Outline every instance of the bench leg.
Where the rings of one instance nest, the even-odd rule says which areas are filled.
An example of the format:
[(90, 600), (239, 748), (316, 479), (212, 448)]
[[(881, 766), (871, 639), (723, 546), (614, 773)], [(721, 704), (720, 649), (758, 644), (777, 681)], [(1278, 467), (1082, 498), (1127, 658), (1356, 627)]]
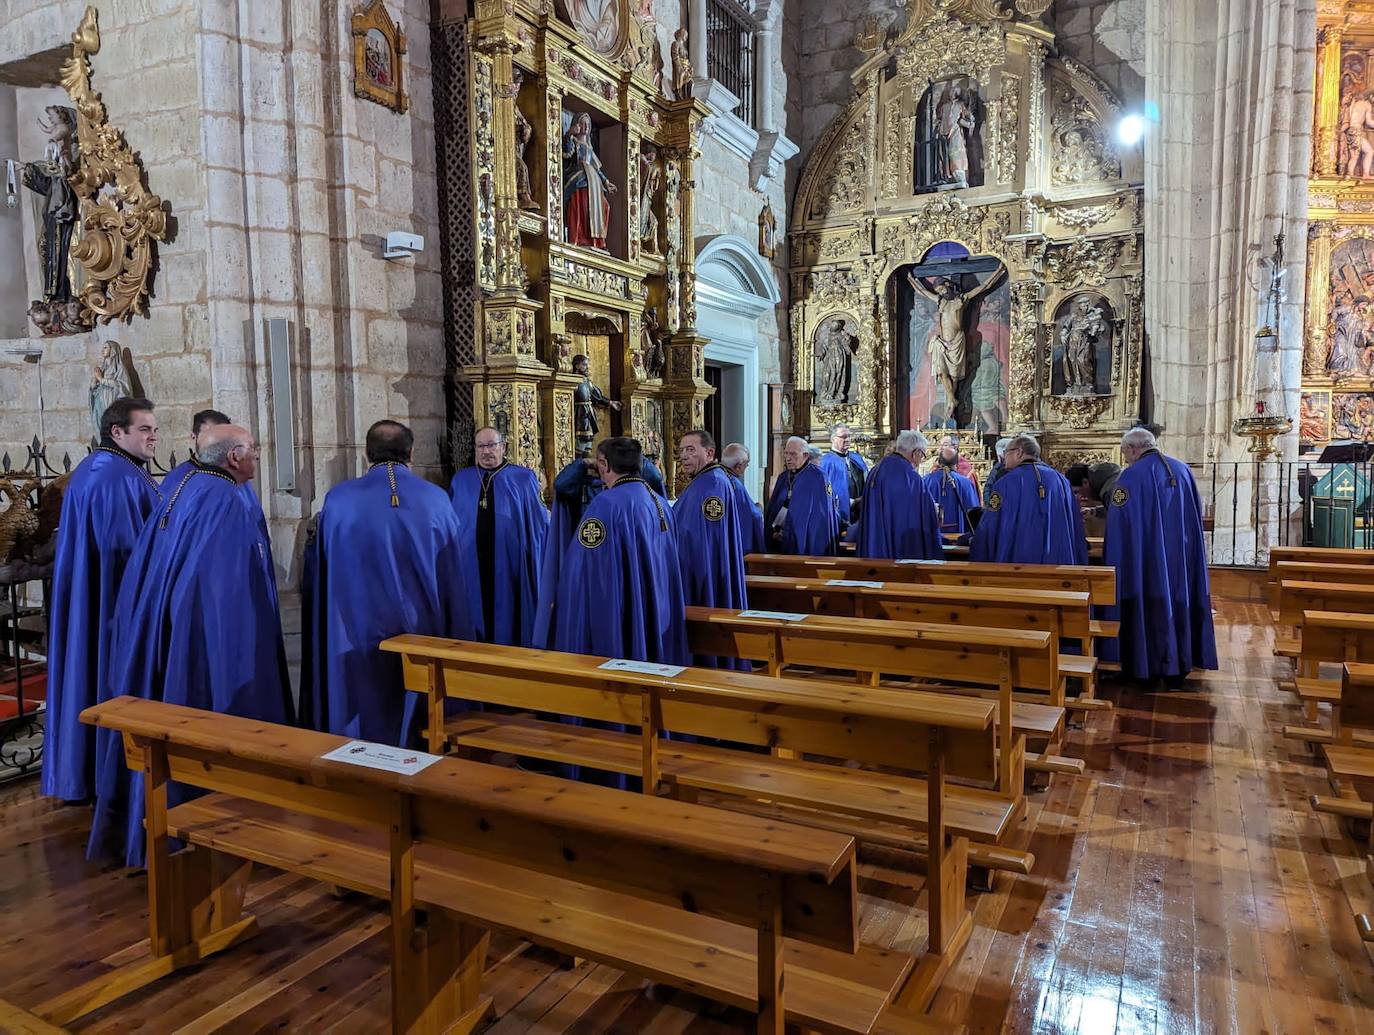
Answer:
[(416, 911), (416, 922), (405, 939), (393, 937), (393, 1015), (395, 1032), (464, 1035), (479, 1028), (492, 1006), (492, 999), (481, 994), (481, 984), (491, 932), (442, 910)]
[(783, 1035), (785, 1027), (785, 1010), (783, 1000), (783, 951), (782, 892), (780, 878), (773, 873), (760, 873), (759, 912), (757, 935), (757, 1030), (760, 1035)]
[(166, 900), (160, 909), (157, 902), (150, 902), (150, 915), (159, 926), (149, 946), (162, 946), (164, 951), (126, 965), (91, 980), (40, 1005), (35, 1012), (54, 1025), (63, 1026), (130, 993), (140, 989), (184, 967), (191, 966), (252, 936), (258, 930), (256, 917), (241, 914), (252, 863), (199, 847), (165, 857), (164, 880), (150, 883), (150, 890)]

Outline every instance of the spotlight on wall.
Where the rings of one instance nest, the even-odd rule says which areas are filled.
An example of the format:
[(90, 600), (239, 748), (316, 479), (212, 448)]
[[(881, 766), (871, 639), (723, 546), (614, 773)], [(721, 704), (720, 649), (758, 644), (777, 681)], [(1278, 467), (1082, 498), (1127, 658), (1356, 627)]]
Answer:
[(1145, 132), (1145, 120), (1142, 115), (1133, 113), (1125, 116), (1120, 120), (1117, 126), (1117, 136), (1120, 143), (1126, 146), (1133, 146), (1140, 142)]
[(422, 236), (407, 232), (399, 231), (392, 231), (387, 234), (383, 258), (390, 259), (409, 257), (424, 250), (425, 242)]

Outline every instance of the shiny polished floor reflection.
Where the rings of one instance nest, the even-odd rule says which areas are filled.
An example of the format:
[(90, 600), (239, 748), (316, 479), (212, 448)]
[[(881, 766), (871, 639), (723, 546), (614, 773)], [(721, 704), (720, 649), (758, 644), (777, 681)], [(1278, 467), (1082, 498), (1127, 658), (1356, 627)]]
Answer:
[[(1374, 959), (1355, 934), (1351, 908), (1371, 905), (1359, 855), (1332, 818), (1312, 815), (1305, 799), (1326, 785), (1314, 758), (1277, 734), (1296, 709), (1274, 686), (1285, 667), (1271, 657), (1272, 627), (1261, 604), (1219, 603), (1221, 670), (1199, 681), (1195, 692), (1159, 694), (1107, 687), (1118, 711), (1096, 715), (1070, 738), (1068, 750), (1087, 759), (1089, 773), (1033, 795), (1024, 838), (1039, 859), (1034, 876), (999, 879), (994, 891), (973, 898), (977, 926), (964, 955), (937, 996), (933, 1012), (978, 1032), (1136, 1033), (1374, 1032)], [(386, 917), (373, 903), (354, 897), (339, 899), (307, 880), (263, 872), (250, 895), (264, 928), (255, 940), (84, 1020), (79, 1031), (384, 1031), (388, 1009)], [(85, 810), (52, 808), (30, 783), (0, 790), (0, 985), (9, 1000), (29, 1007), (142, 950), (129, 950), (146, 931), (144, 878), (84, 863)], [(487, 981), (498, 1011), (491, 1033), (707, 1033), (749, 1031), (749, 1018), (591, 963), (561, 970), (555, 956), (511, 939), (496, 939)], [(923, 937), (918, 892), (893, 871), (870, 865), (864, 876), (866, 937), (898, 945)]]

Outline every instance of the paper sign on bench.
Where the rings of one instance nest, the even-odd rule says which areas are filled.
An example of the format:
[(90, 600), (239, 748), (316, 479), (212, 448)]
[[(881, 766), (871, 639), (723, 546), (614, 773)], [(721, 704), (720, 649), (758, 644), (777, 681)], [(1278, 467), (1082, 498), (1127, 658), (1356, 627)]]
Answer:
[(622, 659), (614, 659), (597, 666), (601, 669), (611, 671), (623, 671), (656, 675), (666, 677), (674, 677), (685, 671), (686, 667)]
[(415, 775), (434, 763), (441, 760), (442, 756), (416, 751), (408, 751), (400, 748), (358, 740), (353, 740), (320, 757), (326, 759), (406, 775)]
[(799, 622), (810, 616), (804, 613), (749, 609), (740, 611), (738, 616), (744, 618), (754, 618), (769, 619), (790, 622)]
[(895, 560), (895, 563), (899, 565), (941, 565), (948, 562), (943, 559), (900, 558)]
[(826, 582), (827, 586), (881, 589), (885, 587), (885, 582), (879, 581), (853, 580), (842, 579), (831, 579)]

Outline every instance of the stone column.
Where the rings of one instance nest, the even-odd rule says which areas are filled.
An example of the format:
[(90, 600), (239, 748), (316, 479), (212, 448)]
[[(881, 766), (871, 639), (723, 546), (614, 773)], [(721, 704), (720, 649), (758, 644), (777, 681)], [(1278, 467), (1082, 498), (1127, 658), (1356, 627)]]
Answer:
[(707, 46), (707, 9), (706, 0), (689, 0), (689, 52), (695, 78), (704, 78), (708, 76)]

